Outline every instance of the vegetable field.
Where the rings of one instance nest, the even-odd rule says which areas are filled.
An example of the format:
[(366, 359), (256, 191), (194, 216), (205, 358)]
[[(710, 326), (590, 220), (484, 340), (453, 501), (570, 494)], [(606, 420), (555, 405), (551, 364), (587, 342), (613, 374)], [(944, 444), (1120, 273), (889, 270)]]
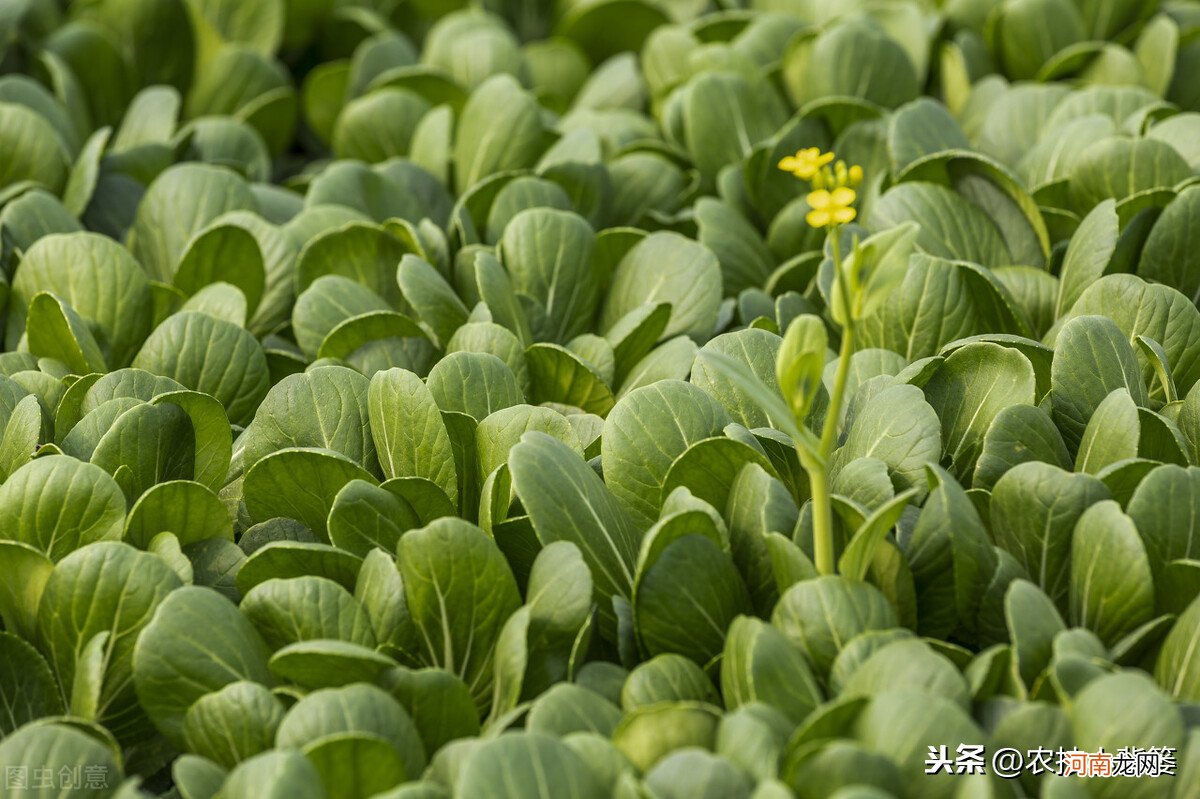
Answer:
[(1198, 0), (258, 0), (0, 0), (0, 797), (119, 799), (1198, 799), (1200, 791), (1200, 5)]

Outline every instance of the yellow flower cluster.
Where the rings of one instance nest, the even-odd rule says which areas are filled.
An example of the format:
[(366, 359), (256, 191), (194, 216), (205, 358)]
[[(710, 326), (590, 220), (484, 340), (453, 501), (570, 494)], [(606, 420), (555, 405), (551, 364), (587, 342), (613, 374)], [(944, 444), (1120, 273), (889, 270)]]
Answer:
[(854, 189), (862, 182), (863, 174), (860, 165), (848, 166), (843, 160), (831, 165), (835, 157), (832, 152), (822, 153), (818, 147), (800, 149), (795, 155), (784, 157), (778, 164), (780, 169), (811, 183), (813, 190), (805, 198), (811, 210), (806, 217), (807, 224), (816, 228), (828, 228), (851, 222), (856, 216), (856, 209), (852, 206), (858, 197)]
[(839, 186), (832, 191), (821, 189), (808, 194), (806, 200), (811, 209), (805, 219), (813, 228), (831, 227), (852, 222), (856, 215), (856, 209), (851, 206), (856, 198), (855, 190)]
[(786, 156), (780, 161), (778, 166), (782, 170), (790, 172), (796, 177), (803, 180), (811, 180), (827, 165), (835, 158), (833, 153), (822, 153), (818, 148), (814, 147), (800, 150), (793, 156)]

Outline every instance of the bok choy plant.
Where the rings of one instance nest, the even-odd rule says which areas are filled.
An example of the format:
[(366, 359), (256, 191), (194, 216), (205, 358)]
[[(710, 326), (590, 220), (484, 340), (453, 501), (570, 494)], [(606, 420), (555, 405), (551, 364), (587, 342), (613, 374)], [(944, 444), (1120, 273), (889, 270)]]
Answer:
[(1200, 778), (1200, 60), (1200, 2), (1179, 0), (0, 0), (0, 777), (4, 799), (1119, 799), (1196, 799)]
[[(862, 167), (834, 161), (834, 154), (808, 148), (779, 160), (779, 168), (812, 185), (804, 200), (810, 209), (804, 219), (812, 228), (826, 231), (827, 263), (832, 274), (828, 311), (830, 322), (837, 326), (840, 342), (828, 385), (824, 382), (829, 338), (825, 320), (813, 314), (800, 314), (788, 325), (775, 361), (776, 378), (783, 402), (740, 362), (717, 351), (702, 351), (699, 356), (742, 386), (779, 427), (792, 437), (799, 461), (806, 475), (811, 499), (812, 546), (816, 570), (821, 574), (835, 573), (835, 518), (830, 486), (830, 464), (845, 415), (847, 381), (855, 346), (855, 325), (874, 313), (904, 278), (919, 226), (912, 221), (860, 240), (861, 230), (847, 228), (855, 217), (856, 189), (864, 179)], [(896, 522), (905, 505), (919, 492), (914, 488), (901, 493), (866, 518), (849, 506), (841, 514), (852, 535), (841, 557), (838, 572), (862, 580), (880, 541)], [(847, 238), (849, 251), (844, 258), (841, 252)]]

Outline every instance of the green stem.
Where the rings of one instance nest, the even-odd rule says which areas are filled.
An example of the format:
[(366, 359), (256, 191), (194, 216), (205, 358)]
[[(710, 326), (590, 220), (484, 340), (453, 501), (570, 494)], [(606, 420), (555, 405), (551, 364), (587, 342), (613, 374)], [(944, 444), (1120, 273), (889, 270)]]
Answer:
[(836, 442), (837, 429), (839, 425), (853, 347), (853, 328), (848, 324), (843, 327), (842, 337), (834, 383), (820, 441), (820, 451), (822, 458), (828, 460)]
[(813, 509), (813, 548), (815, 565), (820, 575), (834, 574), (832, 508), (827, 469), (835, 444), (853, 349), (852, 300), (844, 278), (839, 239), (836, 228), (832, 232), (831, 246), (837, 283), (842, 300), (844, 324), (836, 371), (816, 458), (801, 452), (801, 461), (809, 477)]
[(852, 309), (854, 302), (850, 288), (846, 283), (841, 252), (840, 239), (838, 228), (834, 226), (830, 242), (835, 272), (834, 279), (841, 289), (842, 313), (848, 327), (852, 318)]
[(813, 543), (814, 561), (818, 574), (829, 575), (835, 572), (833, 548), (832, 507), (825, 462), (813, 462), (808, 453), (800, 452), (801, 461), (809, 477), (812, 505)]

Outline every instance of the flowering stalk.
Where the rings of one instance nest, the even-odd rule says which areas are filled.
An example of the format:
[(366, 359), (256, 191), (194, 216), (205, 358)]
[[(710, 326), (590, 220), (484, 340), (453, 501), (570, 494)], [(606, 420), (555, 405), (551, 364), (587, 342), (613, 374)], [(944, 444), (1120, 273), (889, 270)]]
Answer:
[[(831, 574), (835, 572), (834, 555), (833, 517), (828, 469), (836, 441), (854, 341), (853, 309), (856, 305), (857, 282), (847, 275), (842, 255), (839, 228), (855, 219), (856, 188), (862, 181), (862, 169), (857, 166), (847, 166), (843, 160), (833, 164), (834, 153), (821, 153), (818, 148), (808, 148), (781, 160), (778, 167), (809, 183), (813, 189), (806, 197), (810, 210), (805, 219), (812, 228), (826, 229), (832, 257), (836, 289), (830, 301), (841, 301), (841, 340), (837, 365), (829, 403), (821, 433), (815, 448), (808, 442), (797, 442), (797, 451), (801, 464), (808, 476), (811, 489), (814, 561), (819, 574)], [(797, 357), (797, 343), (786, 339), (799, 339), (789, 327), (776, 370), (781, 375), (795, 373), (795, 366), (783, 362)], [(797, 425), (803, 427), (806, 419), (795, 411), (802, 408), (805, 415), (812, 399), (800, 403), (786, 394), (802, 385), (793, 380), (781, 379), (780, 384), (793, 411)], [(823, 335), (813, 336), (810, 329), (805, 337), (811, 346), (819, 341), (822, 370), (825, 346)], [(816, 392), (810, 382), (805, 390)]]

